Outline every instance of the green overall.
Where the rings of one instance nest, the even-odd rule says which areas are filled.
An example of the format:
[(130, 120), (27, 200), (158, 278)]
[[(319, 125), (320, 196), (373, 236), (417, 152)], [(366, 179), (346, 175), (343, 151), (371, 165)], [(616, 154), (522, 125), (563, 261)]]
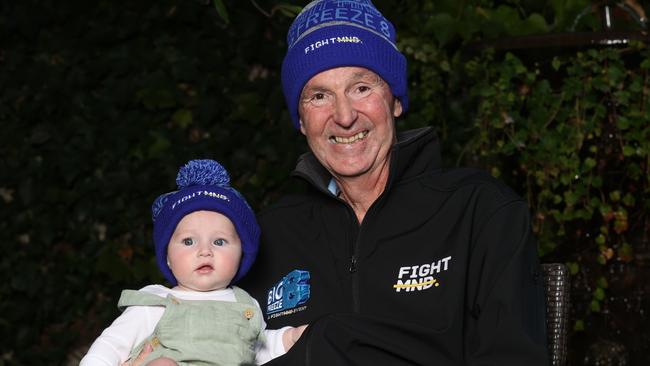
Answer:
[(136, 357), (146, 342), (151, 342), (154, 350), (146, 359), (144, 364), (156, 358), (165, 357), (173, 359), (180, 365), (212, 365), (216, 366), (237, 365), (255, 365), (255, 345), (261, 330), (261, 313), (251, 297), (244, 290), (233, 286), (236, 302), (218, 301), (182, 300), (170, 295), (165, 298), (149, 293), (132, 290), (124, 290), (118, 303), (120, 309), (133, 305), (156, 306), (164, 306), (165, 310), (152, 335), (147, 338), (131, 351), (130, 359)]

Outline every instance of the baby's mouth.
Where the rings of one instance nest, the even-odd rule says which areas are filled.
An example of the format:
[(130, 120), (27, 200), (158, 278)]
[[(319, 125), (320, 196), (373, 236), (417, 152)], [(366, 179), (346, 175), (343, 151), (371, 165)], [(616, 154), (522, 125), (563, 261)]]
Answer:
[(196, 270), (198, 272), (203, 273), (212, 271), (214, 269), (213, 266), (212, 266), (208, 264), (207, 264), (199, 266)]

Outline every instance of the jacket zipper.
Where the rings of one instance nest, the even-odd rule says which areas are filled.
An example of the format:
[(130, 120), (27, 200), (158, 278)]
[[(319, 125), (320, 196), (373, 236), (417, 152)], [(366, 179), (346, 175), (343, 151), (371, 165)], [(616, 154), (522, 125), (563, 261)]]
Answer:
[[(357, 273), (358, 265), (358, 254), (361, 237), (360, 236), (361, 225), (357, 220), (356, 215), (351, 207), (340, 197), (332, 196), (339, 201), (345, 206), (348, 219), (351, 225), (356, 225), (358, 230), (356, 239), (354, 243), (352, 243), (350, 259), (348, 270), (351, 276), (352, 298), (352, 304), (353, 312), (358, 313), (360, 308), (359, 291), (359, 282)], [(318, 184), (307, 175), (301, 174), (297, 174), (310, 182), (315, 187), (325, 194), (331, 196), (333, 195), (329, 190), (324, 188)]]
[(360, 232), (361, 228), (352, 209), (348, 205), (347, 213), (351, 226), (357, 226), (357, 236), (351, 244), (351, 251), (348, 270), (350, 274), (351, 284), (351, 290), (352, 306), (353, 312), (358, 313), (360, 309), (359, 291), (358, 266), (358, 255), (360, 243)]
[(355, 254), (354, 253), (351, 257), (350, 262), (349, 272), (351, 273), (355, 273), (357, 268), (356, 269), (357, 263), (357, 259)]
[(358, 313), (360, 309), (359, 302), (359, 281), (357, 273), (357, 258), (356, 254), (353, 254), (350, 259), (350, 266), (349, 271), (351, 275), (352, 295), (352, 300), (353, 312)]
[[(359, 288), (360, 288), (358, 271), (359, 267), (359, 250), (362, 240), (363, 224), (357, 221), (356, 215), (351, 207), (346, 203), (348, 219), (357, 226), (357, 233), (356, 238), (352, 245), (349, 266), (349, 272), (351, 276), (352, 300), (353, 312), (358, 313), (360, 312), (360, 297)], [(367, 227), (367, 222), (372, 219), (377, 208), (376, 207), (379, 201), (384, 197), (382, 193), (370, 207), (366, 213), (364, 220)]]

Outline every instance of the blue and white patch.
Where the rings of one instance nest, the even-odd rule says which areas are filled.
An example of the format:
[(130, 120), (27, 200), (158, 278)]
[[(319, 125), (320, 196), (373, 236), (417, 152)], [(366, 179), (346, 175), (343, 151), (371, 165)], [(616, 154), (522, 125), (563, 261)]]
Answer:
[(268, 291), (267, 302), (267, 309), (266, 313), (269, 318), (274, 318), (280, 316), (292, 314), (296, 312), (304, 310), (307, 306), (301, 306), (309, 300), (310, 296), (310, 273), (307, 271), (295, 269), (285, 276), (274, 286)]

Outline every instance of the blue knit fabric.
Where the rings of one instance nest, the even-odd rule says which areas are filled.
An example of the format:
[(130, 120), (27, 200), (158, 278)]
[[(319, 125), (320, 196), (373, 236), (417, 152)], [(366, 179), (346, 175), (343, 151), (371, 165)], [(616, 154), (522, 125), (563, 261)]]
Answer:
[(231, 220), (240, 238), (242, 247), (242, 257), (238, 271), (231, 283), (234, 284), (246, 274), (252, 265), (258, 252), (260, 231), (254, 212), (240, 193), (230, 186), (230, 177), (224, 167), (214, 160), (205, 159), (190, 161), (184, 166), (180, 168), (176, 180), (179, 190), (163, 194), (156, 198), (152, 205), (152, 217), (154, 225), (153, 236), (157, 263), (163, 275), (174, 286), (178, 283), (167, 263), (167, 247), (178, 223), (185, 216), (193, 212), (203, 210), (219, 212)]
[(179, 188), (185, 188), (194, 185), (216, 185), (224, 187), (229, 187), (230, 179), (228, 172), (216, 161), (208, 159), (204, 159), (202, 160), (193, 160), (189, 162), (184, 166), (180, 168), (176, 178), (176, 182)]
[(400, 100), (404, 112), (408, 109), (407, 76), (407, 60), (399, 51), (396, 45), (396, 34), (393, 26), (374, 6), (370, 0), (316, 0), (308, 4), (292, 23), (287, 36), (288, 50), (282, 65), (282, 82), (285, 98), (295, 127), (299, 129), (298, 103), (304, 85), (316, 74), (336, 67), (349, 66), (363, 67), (373, 71), (388, 83), (394, 96)]

